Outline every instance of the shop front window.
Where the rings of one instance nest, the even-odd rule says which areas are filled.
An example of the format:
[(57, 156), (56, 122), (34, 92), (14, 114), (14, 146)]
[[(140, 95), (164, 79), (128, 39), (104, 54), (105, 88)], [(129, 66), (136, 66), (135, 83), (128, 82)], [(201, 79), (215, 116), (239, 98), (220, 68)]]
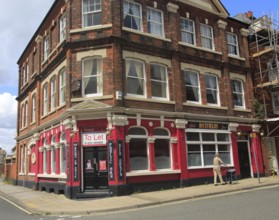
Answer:
[(135, 127), (130, 129), (128, 133), (131, 138), (129, 145), (130, 147), (130, 170), (133, 171), (144, 170), (148, 170), (148, 161), (147, 138), (146, 131), (142, 128)]
[(170, 144), (169, 137), (170, 139), (169, 134), (167, 130), (159, 128), (155, 128), (153, 132), (153, 136), (156, 138), (154, 143), (155, 161), (156, 169), (170, 169), (171, 167)]
[(213, 159), (216, 152), (219, 153), (224, 163), (228, 164), (232, 164), (232, 155), (231, 148), (230, 133), (223, 133), (217, 130), (216, 133), (210, 132), (202, 132), (186, 131), (187, 154), (188, 162), (188, 168), (203, 167), (209, 167), (213, 166)]

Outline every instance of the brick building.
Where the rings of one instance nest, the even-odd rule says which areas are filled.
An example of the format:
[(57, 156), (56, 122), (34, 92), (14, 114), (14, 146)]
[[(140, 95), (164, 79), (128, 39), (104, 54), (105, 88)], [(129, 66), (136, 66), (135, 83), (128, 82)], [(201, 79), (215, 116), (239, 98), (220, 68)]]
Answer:
[(240, 179), (264, 174), (259, 132), (260, 127), (253, 113), (253, 88), (248, 47), (248, 25), (229, 17), (228, 13), (219, 0), (198, 1), (190, 0), (169, 1), (87, 0), (56, 0), (23, 52), (18, 62), (19, 73), (17, 157), (18, 174), (17, 184), (36, 189), (63, 193), (70, 198), (103, 195), (124, 195), (139, 190), (148, 190), (191, 185), (212, 182), (212, 160), (216, 151), (229, 166), (236, 169), (236, 174)]

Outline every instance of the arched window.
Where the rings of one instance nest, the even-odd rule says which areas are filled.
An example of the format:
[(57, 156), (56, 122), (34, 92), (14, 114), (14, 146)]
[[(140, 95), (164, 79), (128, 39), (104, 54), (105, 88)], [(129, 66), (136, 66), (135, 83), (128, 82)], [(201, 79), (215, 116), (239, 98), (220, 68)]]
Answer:
[(170, 137), (169, 132), (165, 129), (161, 128), (157, 128), (153, 130), (153, 137), (155, 138), (154, 147), (155, 159), (156, 169), (170, 169), (171, 167), (171, 158), (170, 141)]
[(148, 157), (147, 138), (147, 133), (143, 128), (137, 127), (133, 127), (129, 129), (128, 134), (131, 137), (129, 145), (130, 149), (130, 169), (131, 171), (144, 170), (148, 170)]
[(45, 137), (44, 141), (43, 152), (43, 173), (46, 174), (47, 172), (47, 140)]
[(65, 147), (66, 141), (66, 136), (64, 132), (62, 132), (60, 136), (60, 173), (63, 173), (64, 175), (66, 168), (66, 145)]
[(55, 144), (56, 140), (54, 134), (51, 139), (51, 173), (54, 174), (56, 173), (56, 157)]

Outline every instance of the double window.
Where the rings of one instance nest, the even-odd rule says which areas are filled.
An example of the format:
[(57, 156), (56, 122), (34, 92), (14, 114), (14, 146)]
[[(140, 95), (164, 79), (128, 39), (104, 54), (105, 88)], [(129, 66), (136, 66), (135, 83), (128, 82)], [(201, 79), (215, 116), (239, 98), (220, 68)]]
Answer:
[(83, 88), (83, 95), (86, 96), (91, 96), (102, 95), (103, 86), (102, 71), (102, 58), (100, 57), (90, 57), (92, 58), (87, 58), (82, 60), (82, 64)]
[(142, 12), (141, 5), (137, 3), (128, 1), (124, 1), (123, 9), (124, 17), (124, 25), (125, 27), (140, 31), (142, 31)]
[(184, 70), (184, 78), (186, 90), (186, 98), (187, 102), (201, 103), (200, 102), (200, 91), (199, 74), (196, 72), (190, 71), (186, 70), (185, 72)]
[(152, 8), (148, 8), (147, 10), (147, 14), (148, 30), (149, 33), (160, 36), (164, 36), (163, 25), (163, 15), (162, 11), (157, 10)]
[(180, 22), (181, 30), (181, 41), (188, 44), (195, 45), (195, 29), (194, 22), (192, 20), (181, 18)]
[(228, 54), (239, 56), (239, 49), (237, 35), (231, 33), (227, 33), (227, 40), (228, 50)]
[[(150, 166), (151, 157), (149, 153), (149, 147), (152, 147), (148, 143), (148, 137), (147, 132), (144, 128), (138, 127), (133, 127), (129, 129), (128, 134), (131, 139), (129, 143), (130, 161), (130, 171), (140, 171), (149, 170)], [(156, 170), (169, 169), (171, 168), (171, 156), (170, 141), (170, 137), (169, 133), (166, 129), (160, 128), (156, 128), (153, 130), (154, 146), (154, 154), (155, 168)]]
[(187, 154), (188, 164), (189, 168), (213, 166), (213, 159), (216, 152), (218, 152), (224, 163), (231, 164), (231, 147), (230, 134), (217, 131), (216, 132), (208, 132), (206, 131), (202, 132), (190, 131), (186, 131)]
[(92, 26), (99, 25), (101, 24), (102, 8), (102, 1), (100, 0), (83, 0), (82, 8), (83, 20), (83, 27), (88, 27)]
[(233, 99), (233, 103), (235, 108), (243, 108), (245, 107), (244, 100), (244, 96), (243, 85), (242, 81), (238, 80), (233, 80), (231, 81), (232, 85)]
[(209, 49), (214, 50), (214, 43), (213, 32), (213, 28), (210, 26), (203, 24), (202, 23), (200, 27), (201, 31), (201, 37), (202, 47), (205, 48)]
[(205, 76), (206, 88), (206, 92), (207, 104), (212, 105), (218, 105), (219, 103), (219, 95), (218, 84), (218, 80), (216, 76), (215, 75), (207, 74)]

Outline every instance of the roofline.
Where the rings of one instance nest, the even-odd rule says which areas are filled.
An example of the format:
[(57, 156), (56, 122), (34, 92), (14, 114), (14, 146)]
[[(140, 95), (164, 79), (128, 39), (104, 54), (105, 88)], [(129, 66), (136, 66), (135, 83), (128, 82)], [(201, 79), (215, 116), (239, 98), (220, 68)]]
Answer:
[(18, 65), (20, 61), (29, 47), (33, 41), (34, 40), (36, 39), (37, 35), (39, 32), (41, 28), (45, 22), (55, 6), (58, 2), (60, 0), (54, 0), (53, 4), (52, 5), (48, 11), (44, 18), (35, 32), (27, 45), (21, 54), (21, 55), (18, 60), (17, 63)]

